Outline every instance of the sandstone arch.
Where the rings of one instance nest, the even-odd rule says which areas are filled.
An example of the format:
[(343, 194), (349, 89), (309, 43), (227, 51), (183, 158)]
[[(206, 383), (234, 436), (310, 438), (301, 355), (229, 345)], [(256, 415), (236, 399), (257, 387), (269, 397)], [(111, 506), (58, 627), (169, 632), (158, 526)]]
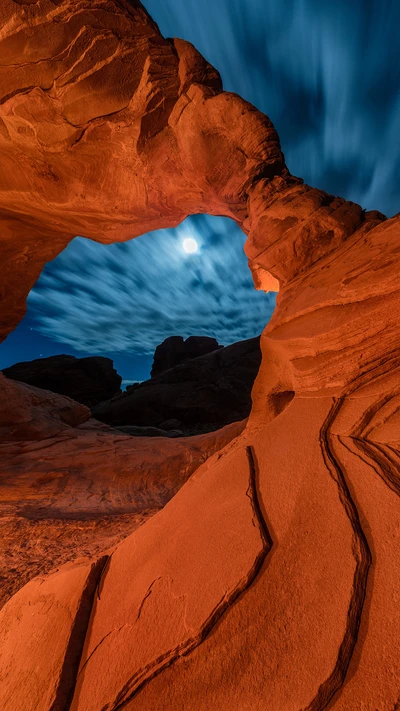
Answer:
[[(270, 709), (274, 711), (338, 709), (393, 711), (399, 703), (399, 621), (397, 595), (399, 556), (399, 290), (396, 269), (400, 237), (400, 219), (382, 216), (303, 184), (286, 169), (275, 130), (268, 119), (237, 96), (223, 93), (218, 73), (184, 40), (164, 40), (138, 0), (110, 0), (19, 3), (7, 0), (2, 4), (0, 129), (2, 156), (0, 198), (3, 219), (1, 249), (5, 279), (2, 290), (2, 330), (6, 334), (22, 316), (25, 297), (43, 265), (77, 233), (105, 242), (125, 239), (157, 227), (175, 225), (192, 211), (226, 215), (237, 221), (248, 235), (246, 251), (257, 284), (280, 286), (277, 308), (263, 335), (263, 361), (254, 391), (252, 416), (244, 433), (202, 466), (162, 511), (118, 545), (101, 577), (89, 624), (78, 634), (80, 666), (75, 689), (61, 691), (56, 671), (37, 675), (35, 693), (52, 683), (57, 702), (77, 711), (109, 709)], [(17, 612), (36, 599), (31, 582), (4, 607), (3, 625), (13, 626)], [(2, 662), (10, 673), (5, 700), (10, 707), (32, 688), (24, 680), (16, 697), (15, 654)], [(57, 623), (57, 583), (51, 575), (41, 591)], [(48, 656), (48, 636), (39, 637), (35, 653)], [(82, 584), (93, 573), (82, 571)]]

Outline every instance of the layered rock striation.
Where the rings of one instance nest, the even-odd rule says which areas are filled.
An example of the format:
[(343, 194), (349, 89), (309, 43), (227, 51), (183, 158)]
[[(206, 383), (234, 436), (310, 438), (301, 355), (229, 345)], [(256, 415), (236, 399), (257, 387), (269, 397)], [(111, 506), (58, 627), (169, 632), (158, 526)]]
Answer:
[[(248, 236), (245, 248), (257, 287), (279, 290), (276, 311), (261, 337), (262, 363), (252, 392), (253, 408), (245, 431), (202, 464), (163, 509), (108, 550), (88, 551), (84, 562), (46, 574), (42, 585), (33, 579), (4, 605), (1, 622), (2, 707), (8, 711), (70, 707), (72, 711), (140, 710), (297, 711), (394, 711), (399, 705), (400, 624), (398, 602), (400, 523), (399, 494), (400, 300), (397, 265), (400, 243), (400, 222), (308, 186), (288, 173), (272, 122), (237, 96), (223, 92), (217, 72), (186, 41), (164, 40), (138, 0), (107, 0), (22, 3), (5, 0), (1, 9), (1, 148), (0, 205), (3, 217), (1, 249), (5, 279), (2, 286), (2, 330), (7, 333), (24, 312), (24, 300), (44, 264), (77, 233), (104, 242), (126, 239), (158, 227), (174, 225), (193, 211), (227, 215), (240, 224)], [(50, 436), (48, 453), (70, 476), (75, 457), (55, 450)], [(21, 463), (22, 478), (34, 468), (30, 449)], [(109, 471), (105, 475), (113, 497), (118, 498), (118, 489)], [(114, 470), (128, 466), (131, 455), (126, 451)], [(89, 432), (83, 433), (78, 449), (83, 456)], [(72, 493), (68, 498), (71, 511), (78, 505)], [(91, 484), (78, 500), (90, 499)], [(169, 449), (179, 440), (163, 441)]]

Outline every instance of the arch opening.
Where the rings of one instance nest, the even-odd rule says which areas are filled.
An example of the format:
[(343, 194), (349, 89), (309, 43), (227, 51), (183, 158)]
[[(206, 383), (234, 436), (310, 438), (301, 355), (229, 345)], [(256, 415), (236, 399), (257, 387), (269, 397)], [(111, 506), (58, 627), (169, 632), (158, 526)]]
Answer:
[[(190, 435), (211, 431), (248, 416), (251, 405), (251, 389), (261, 361), (258, 338), (272, 314), (275, 304), (274, 294), (261, 293), (255, 289), (243, 250), (244, 235), (240, 228), (228, 218), (205, 215), (192, 215), (175, 228), (158, 230), (129, 241), (105, 245), (77, 236), (55, 260), (46, 265), (28, 298), (28, 310), (24, 319), (0, 347), (0, 366), (7, 376), (68, 395), (88, 405), (96, 418), (129, 434), (158, 435), (160, 430), (169, 436)], [(92, 390), (80, 397), (76, 379), (76, 363), (63, 363), (62, 355), (78, 359), (92, 379), (104, 377), (104, 368), (93, 361), (97, 357), (112, 359), (121, 381), (111, 377), (112, 365), (108, 367), (109, 386), (105, 398)], [(166, 341), (163, 363), (157, 372), (151, 372), (155, 350)], [(46, 373), (46, 363), (55, 370), (65, 367), (61, 384), (59, 375)], [(54, 365), (49, 358), (60, 357)], [(19, 369), (15, 364), (27, 364)]]

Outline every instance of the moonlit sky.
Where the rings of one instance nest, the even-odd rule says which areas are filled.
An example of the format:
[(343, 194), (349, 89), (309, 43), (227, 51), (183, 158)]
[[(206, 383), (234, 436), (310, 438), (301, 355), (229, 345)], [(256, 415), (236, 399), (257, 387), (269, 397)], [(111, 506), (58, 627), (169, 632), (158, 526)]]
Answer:
[[(188, 39), (220, 71), (226, 91), (235, 91), (267, 114), (277, 127), (289, 169), (308, 183), (391, 216), (400, 210), (400, 0), (200, 0), (144, 0), (144, 5), (158, 23), (163, 34)], [(112, 358), (125, 381), (147, 378), (156, 345), (169, 335), (212, 335), (225, 344), (260, 333), (274, 308), (273, 296), (255, 292), (243, 252), (243, 234), (227, 219), (196, 216), (187, 219), (178, 229), (160, 231), (124, 244), (105, 246), (77, 237), (57, 259), (48, 264), (28, 300), (28, 315), (0, 348), (0, 368), (21, 361), (63, 352), (75, 355), (105, 355)], [(185, 238), (197, 239), (199, 250), (189, 255), (181, 247)]]

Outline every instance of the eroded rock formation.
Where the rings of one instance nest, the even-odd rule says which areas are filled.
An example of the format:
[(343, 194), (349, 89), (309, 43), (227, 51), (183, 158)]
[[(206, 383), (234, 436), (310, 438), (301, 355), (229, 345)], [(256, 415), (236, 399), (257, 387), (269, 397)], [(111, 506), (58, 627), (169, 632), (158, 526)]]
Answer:
[(88, 408), (65, 397), (4, 378), (0, 372), (0, 459), (1, 465), (0, 494), (0, 606), (26, 582), (36, 575), (45, 573), (65, 562), (101, 553), (110, 548), (163, 506), (178, 490), (194, 470), (212, 454), (228, 443), (243, 430), (245, 422), (234, 423), (215, 433), (170, 440), (163, 438), (131, 437), (92, 419)]
[(186, 361), (212, 352), (223, 347), (219, 344), (215, 338), (200, 336), (192, 336), (184, 340), (182, 336), (171, 336), (158, 345), (155, 351), (153, 361), (151, 372), (151, 378)]
[(215, 430), (231, 423), (248, 417), (251, 406), (251, 390), (261, 362), (259, 339), (258, 337), (227, 346), (181, 364), (142, 383), (132, 386), (124, 393), (93, 408), (93, 415), (96, 419), (114, 426), (127, 425), (164, 427), (168, 428), (170, 423), (187, 434)]
[(17, 363), (3, 370), (4, 375), (8, 378), (15, 380), (67, 396), (80, 403), (92, 407), (120, 392), (121, 377), (113, 367), (113, 361), (108, 358), (98, 356), (81, 358), (67, 355), (58, 355), (26, 362)]
[[(397, 267), (400, 244), (400, 222), (305, 185), (286, 170), (277, 135), (269, 120), (239, 97), (223, 92), (217, 72), (183, 40), (164, 40), (137, 0), (86, 0), (21, 4), (7, 0), (2, 4), (1, 147), (4, 157), (1, 168), (0, 198), (3, 217), (2, 255), (5, 274), (2, 322), (5, 333), (23, 314), (25, 296), (43, 265), (77, 233), (106, 243), (179, 222), (187, 213), (204, 211), (233, 217), (247, 233), (246, 252), (258, 287), (280, 289), (274, 316), (261, 337), (262, 363), (254, 388), (252, 413), (244, 432), (201, 465), (163, 509), (109, 551), (83, 624), (74, 624), (85, 584), (101, 567), (105, 551), (87, 555), (83, 567), (71, 566), (46, 576), (42, 586), (33, 580), (6, 603), (2, 612), (2, 706), (9, 711), (54, 708), (54, 699), (75, 711), (127, 710), (310, 711), (394, 711), (399, 705), (400, 618), (398, 612), (400, 511), (399, 506), (399, 320), (400, 302)], [(26, 605), (39, 612), (39, 600), (49, 614), (25, 617)], [(59, 458), (68, 473), (74, 461), (65, 451)], [(74, 661), (66, 678), (66, 649), (72, 649)], [(25, 476), (33, 467), (29, 451), (21, 468)], [(48, 450), (53, 467), (58, 458), (51, 437)], [(87, 431), (77, 447), (83, 458)], [(54, 660), (54, 666), (36, 664), (42, 658)], [(36, 640), (23, 646), (9, 640)], [(108, 477), (111, 496), (119, 497)], [(169, 449), (178, 440), (163, 441)], [(60, 629), (60, 638), (47, 632)]]
[(51, 0), (23, 4), (5, 0), (1, 5), (0, 132), (0, 208), (2, 215), (2, 289), (1, 332), (5, 334), (22, 318), (27, 294), (36, 281), (45, 262), (54, 258), (77, 233), (105, 243), (132, 238), (149, 230), (176, 225), (189, 214), (199, 212), (222, 214), (241, 221), (247, 216), (247, 189), (257, 177), (287, 174), (277, 134), (269, 120), (237, 96), (223, 93), (219, 75), (190, 44), (181, 39), (165, 40), (138, 0), (65, 0), (55, 3)]

